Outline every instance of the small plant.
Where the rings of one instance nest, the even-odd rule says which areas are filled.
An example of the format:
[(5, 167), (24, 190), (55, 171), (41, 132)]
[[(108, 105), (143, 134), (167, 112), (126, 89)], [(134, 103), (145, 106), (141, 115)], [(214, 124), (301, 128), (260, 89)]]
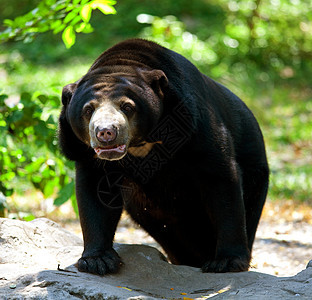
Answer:
[(60, 99), (56, 96), (49, 96), (38, 93), (31, 94), (27, 93), (23, 93), (17, 103), (12, 103), (6, 95), (2, 94), (0, 97), (0, 154), (0, 191), (6, 196), (10, 196), (15, 191), (23, 191), (23, 183), (26, 189), (30, 184), (36, 189), (41, 191), (45, 198), (58, 195), (53, 203), (58, 206), (71, 199), (76, 209), (73, 179), (74, 175), (73, 168), (73, 163), (65, 161), (61, 156), (58, 145), (57, 136), (58, 117), (60, 104)]

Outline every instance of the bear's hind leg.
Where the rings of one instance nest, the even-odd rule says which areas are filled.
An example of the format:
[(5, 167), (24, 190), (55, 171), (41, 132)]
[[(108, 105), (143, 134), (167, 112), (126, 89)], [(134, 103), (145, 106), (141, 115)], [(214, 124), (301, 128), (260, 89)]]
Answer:
[(268, 167), (264, 167), (261, 169), (254, 169), (244, 172), (243, 180), (244, 200), (246, 215), (246, 224), (249, 250), (251, 251), (260, 218), (265, 201), (267, 194), (269, 182), (269, 172)]

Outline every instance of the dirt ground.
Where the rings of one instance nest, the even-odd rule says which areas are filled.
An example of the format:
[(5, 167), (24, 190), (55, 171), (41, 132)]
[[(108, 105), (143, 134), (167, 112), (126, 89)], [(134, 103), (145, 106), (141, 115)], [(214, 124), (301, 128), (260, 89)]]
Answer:
[[(305, 268), (307, 264), (312, 258), (312, 207), (303, 205), (295, 205), (290, 201), (277, 204), (267, 203), (266, 205), (259, 225), (253, 250), (253, 257), (250, 270), (278, 276), (293, 276)], [(132, 222), (127, 215), (123, 215), (117, 230), (115, 237), (115, 242), (119, 243), (140, 244), (147, 244), (161, 249), (157, 243), (145, 232)], [(63, 223), (65, 228), (81, 236), (81, 231), (78, 222)]]

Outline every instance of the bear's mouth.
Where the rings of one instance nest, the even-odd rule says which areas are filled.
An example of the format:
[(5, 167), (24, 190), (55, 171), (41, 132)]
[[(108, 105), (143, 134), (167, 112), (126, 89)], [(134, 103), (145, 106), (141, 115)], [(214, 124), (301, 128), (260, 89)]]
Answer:
[(126, 149), (126, 145), (124, 144), (122, 145), (114, 145), (98, 147), (94, 148), (95, 151), (97, 155), (99, 155), (103, 153), (110, 152), (115, 152), (124, 153)]
[(94, 148), (94, 150), (99, 158), (103, 159), (112, 160), (121, 159), (125, 153), (127, 148), (126, 144), (121, 144), (123, 145), (111, 145), (98, 147)]

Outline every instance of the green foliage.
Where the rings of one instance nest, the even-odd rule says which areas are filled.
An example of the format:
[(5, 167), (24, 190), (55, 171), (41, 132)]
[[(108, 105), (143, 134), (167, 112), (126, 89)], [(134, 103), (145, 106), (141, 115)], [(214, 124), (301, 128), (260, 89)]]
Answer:
[(274, 91), (271, 104), (267, 107), (263, 122), (264, 135), (266, 139), (271, 171), (270, 187), (269, 194), (271, 199), (294, 199), (298, 201), (303, 201), (311, 203), (312, 177), (312, 111), (311, 90), (305, 89), (300, 91), (297, 89), (288, 87), (283, 89), (279, 88)]
[(13, 20), (8, 19), (4, 20), (4, 25), (8, 28), (0, 34), (0, 41), (6, 41), (11, 39), (18, 40), (22, 40), (26, 43), (33, 41), (36, 36), (40, 33), (51, 31), (55, 34), (62, 32), (62, 38), (66, 48), (69, 48), (75, 44), (76, 38), (76, 33), (89, 33), (93, 31), (90, 21), (92, 10), (98, 9), (104, 14), (115, 14), (116, 12), (113, 6), (117, 2), (114, 0), (41, 0), (37, 7), (26, 14), (18, 17)]
[[(312, 8), (311, 0), (300, 1), (278, 0), (279, 1), (239, 0), (228, 1), (220, 0), (219, 4), (223, 9), (226, 15), (221, 29), (215, 26), (200, 29), (199, 34), (191, 34), (186, 28), (185, 24), (173, 16), (161, 17), (156, 17), (146, 14), (138, 15), (138, 22), (151, 25), (143, 30), (143, 37), (152, 39), (166, 46), (171, 46), (177, 51), (187, 56), (206, 73), (210, 74), (215, 78), (223, 77), (232, 74), (238, 74), (244, 81), (248, 81), (252, 75), (253, 80), (263, 84), (271, 80), (277, 81), (286, 79), (299, 78), (306, 81), (305, 72), (312, 67), (312, 41), (310, 34), (312, 27), (312, 14), (307, 14)], [(280, 34), (285, 31), (288, 34)]]
[(199, 39), (196, 35), (186, 31), (186, 27), (184, 23), (180, 21), (174, 16), (168, 16), (161, 18), (145, 14), (141, 14), (137, 16), (138, 22), (143, 23), (151, 24), (151, 26), (147, 27), (141, 32), (141, 37), (154, 40), (162, 45), (182, 54), (192, 60), (198, 67), (207, 67), (215, 63), (218, 59), (218, 55), (210, 44)]
[(31, 183), (34, 188), (42, 192), (45, 198), (52, 197), (59, 190), (55, 205), (60, 205), (70, 198), (75, 202), (75, 198), (73, 189), (69, 190), (67, 186), (73, 186), (73, 164), (62, 159), (58, 148), (56, 132), (57, 128), (60, 103), (59, 97), (49, 95), (49, 96), (36, 92), (32, 94), (26, 93), (22, 93), (19, 101), (14, 101), (3, 94), (0, 97), (0, 107), (1, 109), (0, 120), (0, 191), (6, 196), (10, 196), (15, 191), (21, 188), (19, 186), (22, 182)]
[[(223, 37), (223, 41), (228, 47), (228, 52), (233, 63), (239, 63), (244, 60), (252, 62), (252, 67), (256, 66), (261, 67), (261, 71), (265, 72), (273, 79), (279, 76), (283, 78), (293, 78), (296, 72), (301, 73), (307, 67), (311, 68), (311, 55), (312, 41), (309, 37), (309, 31), (311, 30), (312, 14), (307, 12), (311, 11), (312, 7), (312, 2), (309, 0), (279, 0), (275, 1), (269, 0), (248, 0), (240, 1), (236, 0), (228, 1), (223, 0), (219, 2), (225, 10), (229, 13), (225, 24), (225, 33)], [(259, 74), (260, 78), (264, 74)]]

